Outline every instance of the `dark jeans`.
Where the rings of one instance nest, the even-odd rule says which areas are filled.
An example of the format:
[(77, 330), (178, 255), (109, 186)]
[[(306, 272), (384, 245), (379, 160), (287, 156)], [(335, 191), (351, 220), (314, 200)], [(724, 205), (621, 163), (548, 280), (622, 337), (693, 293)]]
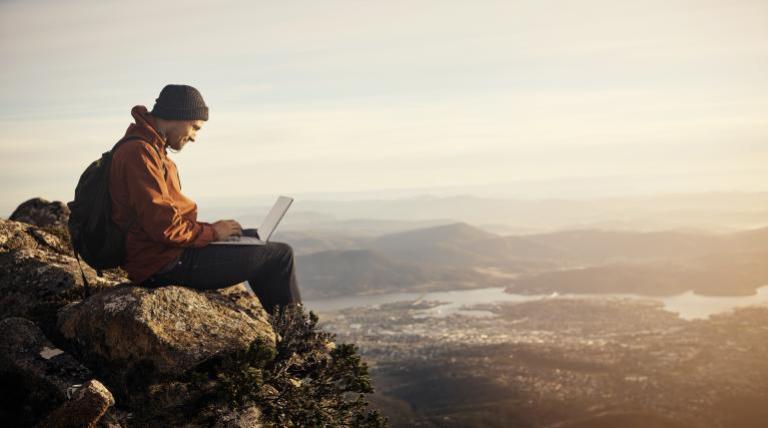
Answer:
[(167, 272), (154, 274), (141, 285), (149, 287), (156, 287), (173, 284), (203, 290), (223, 288), (247, 281), (267, 311), (272, 315), (276, 305), (282, 306), (301, 303), (296, 277), (293, 250), (288, 244), (277, 242), (269, 242), (264, 246), (242, 245), (210, 245), (199, 248), (186, 248), (175, 266)]

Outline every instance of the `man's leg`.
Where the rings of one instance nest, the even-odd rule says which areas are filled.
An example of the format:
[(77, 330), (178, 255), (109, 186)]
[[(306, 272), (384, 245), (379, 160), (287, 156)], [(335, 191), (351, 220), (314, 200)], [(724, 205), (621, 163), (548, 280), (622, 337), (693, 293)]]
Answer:
[(263, 246), (211, 245), (200, 248), (187, 248), (182, 255), (179, 264), (169, 272), (155, 275), (144, 283), (151, 287), (174, 284), (202, 290), (224, 288), (247, 280), (268, 313), (272, 313), (275, 305), (299, 304), (301, 300), (296, 279), (293, 252), (289, 245), (277, 242), (270, 242)]
[(287, 244), (275, 242), (266, 244), (270, 247), (270, 253), (269, 264), (264, 262), (264, 268), (256, 270), (255, 275), (248, 277), (248, 283), (263, 305), (271, 314), (273, 306), (280, 305), (297, 304), (301, 303), (301, 299), (295, 272), (295, 262), (292, 248)]

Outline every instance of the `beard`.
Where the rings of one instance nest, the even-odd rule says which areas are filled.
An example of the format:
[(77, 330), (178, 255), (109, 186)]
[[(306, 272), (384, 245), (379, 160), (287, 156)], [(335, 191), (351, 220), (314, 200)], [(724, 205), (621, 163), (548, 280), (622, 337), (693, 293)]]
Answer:
[(177, 152), (181, 151), (186, 144), (187, 142), (186, 138), (180, 137), (175, 137), (175, 136), (168, 139), (168, 143), (169, 148), (170, 148)]

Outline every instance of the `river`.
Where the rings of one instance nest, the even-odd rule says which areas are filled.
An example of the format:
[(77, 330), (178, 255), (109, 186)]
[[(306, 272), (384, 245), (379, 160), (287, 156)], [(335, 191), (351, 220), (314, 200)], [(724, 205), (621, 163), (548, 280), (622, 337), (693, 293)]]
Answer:
[(308, 301), (304, 303), (308, 309), (320, 313), (355, 307), (374, 306), (395, 302), (424, 300), (444, 302), (444, 304), (419, 312), (424, 316), (433, 316), (440, 317), (458, 313), (476, 316), (491, 316), (491, 312), (464, 309), (465, 307), (480, 304), (508, 302), (523, 302), (541, 299), (564, 298), (588, 298), (592, 299), (619, 298), (654, 300), (662, 302), (665, 310), (676, 313), (683, 319), (699, 319), (706, 318), (710, 315), (730, 310), (734, 308), (757, 305), (768, 306), (768, 285), (756, 289), (755, 295), (745, 296), (702, 296), (689, 291), (681, 294), (670, 296), (649, 296), (630, 294), (570, 294), (530, 295), (512, 294), (504, 292), (504, 288), (490, 288), (419, 293), (393, 293), (364, 296), (348, 296)]

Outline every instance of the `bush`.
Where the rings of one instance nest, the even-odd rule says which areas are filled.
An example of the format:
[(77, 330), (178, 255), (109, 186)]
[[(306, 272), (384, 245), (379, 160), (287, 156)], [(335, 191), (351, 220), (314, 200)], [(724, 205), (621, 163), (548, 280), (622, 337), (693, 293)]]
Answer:
[(264, 423), (282, 427), (299, 426), (317, 426), (386, 427), (386, 419), (376, 411), (370, 410), (364, 394), (372, 393), (373, 389), (367, 366), (361, 359), (354, 344), (334, 344), (334, 336), (317, 328), (318, 317), (313, 313), (305, 314), (301, 308), (290, 308), (277, 312), (272, 318), (273, 327), (278, 336), (276, 347), (260, 341), (253, 342), (248, 350), (230, 355), (222, 360), (203, 378), (198, 377), (197, 381), (214, 382), (212, 393), (217, 401), (236, 409), (256, 405), (261, 409)]

